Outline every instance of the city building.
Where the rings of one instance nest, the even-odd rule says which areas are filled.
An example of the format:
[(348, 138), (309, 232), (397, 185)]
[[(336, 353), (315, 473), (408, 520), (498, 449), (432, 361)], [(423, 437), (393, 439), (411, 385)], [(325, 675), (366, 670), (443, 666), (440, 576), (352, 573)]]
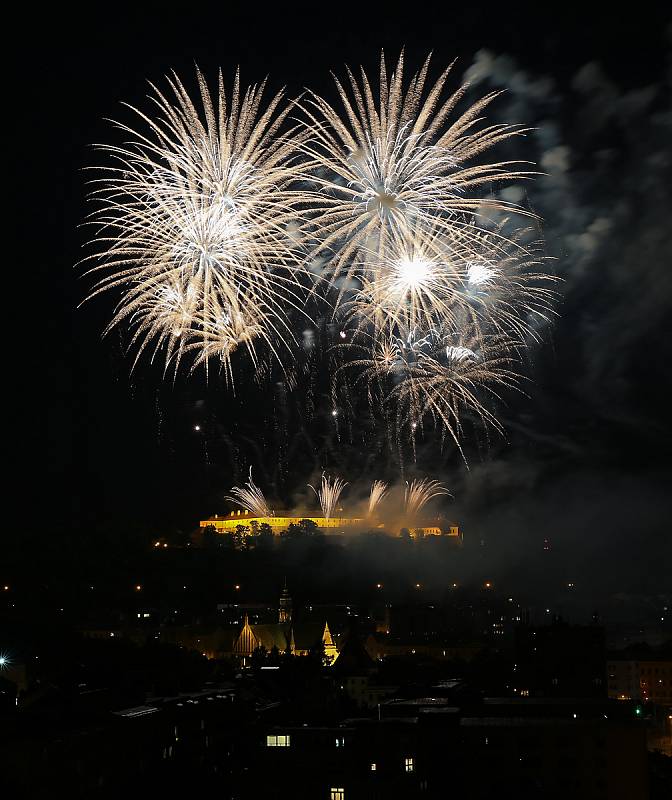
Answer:
[(651, 657), (635, 658), (624, 652), (620, 657), (612, 656), (607, 662), (608, 690), (609, 697), (621, 700), (633, 700), (652, 703), (663, 706), (672, 706), (672, 659)]
[(606, 657), (604, 628), (598, 625), (571, 625), (556, 617), (551, 625), (534, 627), (523, 624), (515, 630), (515, 646), (514, 691), (522, 696), (567, 697), (606, 697), (604, 666)]
[[(494, 698), (461, 707), (447, 698), (434, 696), (381, 702), (378, 713), (366, 718), (345, 718), (337, 725), (260, 722), (256, 753), (251, 756), (257, 768), (257, 796), (272, 798), (302, 797), (330, 800), (362, 800), (366, 798), (422, 798), (469, 797), (478, 800), (494, 797), (541, 798), (555, 800), (648, 800), (647, 759), (643, 724), (632, 713), (632, 709), (608, 701)], [(301, 781), (291, 787), (278, 785), (277, 775), (301, 775)]]

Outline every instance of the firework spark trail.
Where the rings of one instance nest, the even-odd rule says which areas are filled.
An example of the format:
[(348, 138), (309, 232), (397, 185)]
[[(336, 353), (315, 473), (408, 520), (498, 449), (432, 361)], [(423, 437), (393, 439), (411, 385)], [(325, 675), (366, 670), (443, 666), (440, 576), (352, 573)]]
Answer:
[(282, 107), (282, 91), (262, 107), (264, 84), (242, 91), (237, 74), (231, 95), (227, 96), (220, 72), (217, 96), (213, 99), (199, 71), (200, 111), (176, 76), (167, 80), (174, 97), (170, 100), (154, 86), (155, 120), (134, 109), (143, 125), (137, 131), (125, 125), (118, 125), (131, 139), (124, 147), (101, 146), (113, 161), (91, 195), (100, 204), (88, 222), (97, 226), (96, 253), (87, 258), (101, 261), (90, 272), (102, 274), (89, 297), (113, 288), (124, 291), (108, 329), (126, 322), (133, 331), (131, 344), (137, 346), (136, 360), (146, 348), (165, 352), (166, 368), (172, 360), (176, 370), (185, 354), (192, 356), (192, 368), (214, 357), (222, 362), (227, 379), (233, 380), (230, 355), (242, 344), (257, 365), (256, 345), (261, 340), (276, 357), (293, 339), (290, 313), (303, 307), (304, 295), (301, 280), (306, 271), (297, 251), (296, 238), (290, 231), (300, 217), (300, 194), (293, 188), (299, 175), (297, 148), (305, 134), (295, 129), (279, 134), (291, 106)]
[(309, 484), (308, 486), (314, 491), (320, 503), (325, 519), (329, 519), (333, 516), (339, 502), (341, 494), (347, 483), (339, 478), (331, 478), (322, 473), (321, 486), (319, 490)]
[(387, 493), (388, 489), (388, 485), (386, 482), (379, 480), (375, 480), (371, 487), (368, 505), (368, 516), (373, 516), (383, 498)]
[(415, 479), (410, 482), (406, 481), (406, 486), (404, 494), (404, 506), (405, 514), (407, 519), (414, 520), (422, 509), (432, 498), (450, 494), (446, 488), (438, 481), (425, 479)]
[(259, 517), (270, 517), (272, 513), (262, 490), (253, 482), (252, 473), (252, 467), (250, 467), (249, 474), (249, 480), (245, 483), (243, 487), (233, 486), (230, 491), (232, 495), (227, 495), (224, 499), (237, 503), (252, 514)]

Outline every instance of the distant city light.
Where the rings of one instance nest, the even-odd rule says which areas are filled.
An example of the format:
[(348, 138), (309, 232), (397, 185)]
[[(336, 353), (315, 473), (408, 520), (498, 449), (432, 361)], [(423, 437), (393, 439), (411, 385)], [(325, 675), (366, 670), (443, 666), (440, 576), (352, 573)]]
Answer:
[(10, 587), (8, 585), (4, 585), (3, 588), (4, 591), (9, 591)]
[(339, 412), (335, 409), (333, 409), (331, 413), (333, 417), (336, 417), (338, 413)]
[(376, 588), (380, 589), (382, 588), (382, 584), (380, 583), (379, 583), (375, 585), (378, 587)]
[(137, 585), (135, 585), (135, 591), (140, 591), (142, 590), (142, 586), (139, 584)]
[(492, 584), (490, 583), (492, 582), (486, 581), (484, 585), (486, 589), (487, 588), (491, 588)]
[(198, 424), (194, 426), (194, 431), (198, 432), (199, 431), (201, 430), (200, 424), (199, 426)]
[(236, 584), (234, 587), (235, 590), (240, 590), (240, 585)]

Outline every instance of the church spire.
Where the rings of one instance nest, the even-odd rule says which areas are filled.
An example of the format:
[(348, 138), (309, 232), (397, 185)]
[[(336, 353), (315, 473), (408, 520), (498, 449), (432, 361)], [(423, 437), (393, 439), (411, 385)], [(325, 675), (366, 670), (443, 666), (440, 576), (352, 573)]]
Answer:
[(278, 619), (279, 623), (291, 623), (292, 617), (292, 601), (287, 588), (287, 581), (285, 575), (284, 585), (279, 602), (279, 612)]

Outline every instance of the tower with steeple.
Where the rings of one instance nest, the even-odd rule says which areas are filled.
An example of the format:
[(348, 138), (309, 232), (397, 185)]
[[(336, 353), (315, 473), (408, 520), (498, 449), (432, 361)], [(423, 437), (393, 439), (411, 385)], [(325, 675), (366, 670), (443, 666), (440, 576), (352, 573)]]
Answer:
[(288, 592), (286, 578), (285, 579), (284, 585), (279, 602), (279, 609), (278, 622), (281, 624), (289, 624), (292, 620), (292, 601)]

